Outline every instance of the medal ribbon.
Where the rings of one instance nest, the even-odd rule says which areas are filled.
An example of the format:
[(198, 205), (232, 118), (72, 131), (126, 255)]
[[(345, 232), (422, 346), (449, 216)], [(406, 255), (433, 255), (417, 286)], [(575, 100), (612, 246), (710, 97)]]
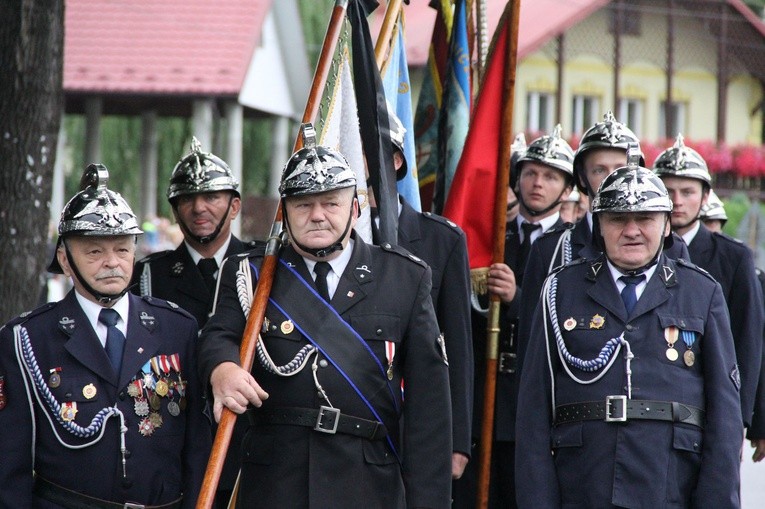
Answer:
[(696, 338), (696, 333), (693, 331), (686, 330), (682, 330), (681, 332), (681, 336), (684, 342), (689, 349), (692, 348), (692, 347), (695, 342)]
[(181, 368), (180, 366), (179, 355), (180, 354), (176, 353), (169, 356), (169, 361), (173, 370), (179, 373)]

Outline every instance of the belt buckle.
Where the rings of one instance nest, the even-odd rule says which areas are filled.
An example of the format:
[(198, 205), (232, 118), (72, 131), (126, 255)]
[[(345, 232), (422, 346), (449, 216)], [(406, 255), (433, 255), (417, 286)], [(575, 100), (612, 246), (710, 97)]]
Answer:
[(516, 372), (517, 358), (516, 354), (511, 352), (500, 352), (499, 357), (499, 363), (498, 372), (502, 374), (512, 374)]
[(145, 509), (146, 506), (143, 504), (128, 503), (130, 502), (123, 504), (123, 509)]
[[(628, 398), (624, 395), (610, 395), (606, 397), (605, 422), (627, 422), (627, 410), (626, 403)], [(618, 401), (621, 409), (620, 415), (616, 417), (613, 416), (611, 409), (613, 404), (617, 403)]]
[[(332, 434), (336, 434), (338, 426), (340, 414), (340, 410), (338, 409), (325, 406), (320, 406), (314, 430), (324, 433)], [(334, 419), (330, 427), (326, 427), (324, 420), (325, 416), (332, 416)]]

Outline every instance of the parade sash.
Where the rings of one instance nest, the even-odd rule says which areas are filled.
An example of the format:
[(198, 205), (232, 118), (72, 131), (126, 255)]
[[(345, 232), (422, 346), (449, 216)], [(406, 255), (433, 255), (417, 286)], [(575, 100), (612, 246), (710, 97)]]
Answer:
[[(364, 339), (316, 291), (299, 273), (284, 260), (280, 259), (269, 302), (290, 320), (306, 339), (318, 349), (343, 377), (376, 419), (385, 424), (389, 431), (393, 432), (397, 427), (385, 422), (375, 407), (392, 403), (394, 410), (398, 413), (398, 406), (393, 387), (388, 379), (385, 368)], [(387, 439), (394, 453), (399, 456), (389, 434)], [(387, 390), (380, 390), (387, 385)], [(257, 274), (257, 269), (251, 265)], [(274, 296), (278, 296), (278, 303)]]

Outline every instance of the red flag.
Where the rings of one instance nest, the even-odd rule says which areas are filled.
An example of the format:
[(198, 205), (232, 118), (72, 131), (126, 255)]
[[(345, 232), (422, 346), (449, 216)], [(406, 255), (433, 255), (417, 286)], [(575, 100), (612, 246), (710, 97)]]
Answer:
[(493, 40), (483, 81), (478, 94), (465, 144), (445, 206), (443, 215), (458, 224), (466, 232), (471, 269), (487, 267), (492, 263), (494, 229), (495, 191), (497, 187), (499, 172), (505, 169), (499, 167), (500, 140), (502, 132), (503, 92), (506, 80), (509, 24), (510, 17), (506, 9), (499, 24)]

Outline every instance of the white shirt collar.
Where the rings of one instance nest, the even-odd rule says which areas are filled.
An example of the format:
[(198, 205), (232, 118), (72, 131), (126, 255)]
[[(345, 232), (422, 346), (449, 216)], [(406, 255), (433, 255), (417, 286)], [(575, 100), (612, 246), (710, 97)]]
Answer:
[[(557, 212), (536, 222), (536, 223), (541, 225), (541, 228), (533, 231), (531, 235), (531, 241), (532, 243), (541, 236), (548, 230), (553, 227), (558, 220), (560, 216), (559, 212)], [(523, 239), (523, 231), (521, 227), (522, 223), (529, 222), (520, 213), (516, 217), (517, 226), (519, 234), (519, 238), (522, 243)]]
[(696, 225), (680, 237), (685, 241), (686, 245), (690, 245), (694, 239), (698, 232), (701, 227), (701, 221), (696, 221)]
[[(227, 239), (224, 243), (216, 252), (213, 256), (215, 259), (218, 267), (221, 267), (222, 265), (231, 240), (231, 233)], [(186, 241), (184, 239), (184, 242), (195, 265), (204, 257), (197, 251)]]
[[(332, 269), (327, 276), (327, 281), (330, 298), (332, 298), (337, 287), (341, 276), (349, 263), (354, 247), (354, 240), (351, 238), (345, 248), (341, 251), (339, 256), (331, 260), (327, 260)], [(303, 257), (312, 278), (315, 279), (314, 268), (317, 261)]]
[[(106, 326), (99, 321), (99, 317), (101, 310), (105, 308), (99, 304), (89, 300), (83, 296), (75, 289), (75, 295), (79, 304), (104, 347), (106, 340)], [(115, 310), (119, 315), (119, 319), (116, 326), (127, 338), (127, 322), (129, 315), (129, 296), (126, 294), (114, 303), (111, 309)]]
[[(646, 287), (648, 282), (653, 276), (659, 264), (655, 264), (641, 273), (646, 276), (645, 280), (636, 285), (636, 297), (639, 299)], [(612, 278), (616, 285), (617, 289), (620, 293), (626, 285), (626, 284), (618, 279), (625, 274), (619, 271), (611, 262), (607, 260), (607, 264)]]

